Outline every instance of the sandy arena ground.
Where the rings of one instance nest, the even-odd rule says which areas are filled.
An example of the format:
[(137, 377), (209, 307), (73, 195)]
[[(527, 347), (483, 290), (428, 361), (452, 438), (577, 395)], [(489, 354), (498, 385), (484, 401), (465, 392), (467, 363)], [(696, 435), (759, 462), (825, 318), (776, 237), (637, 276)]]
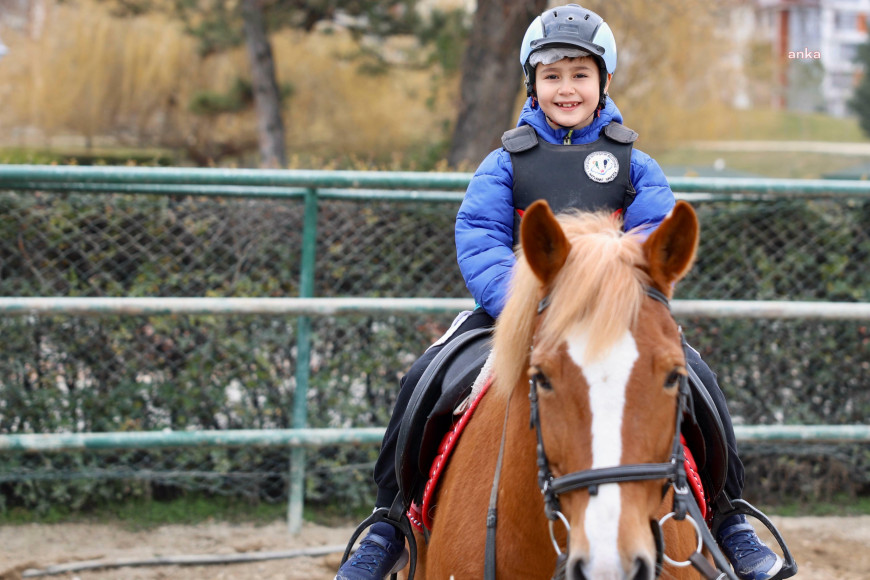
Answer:
[[(100, 560), (108, 562), (194, 554), (237, 554), (245, 552), (280, 552), (302, 548), (344, 545), (352, 531), (351, 527), (329, 528), (307, 523), (299, 536), (291, 537), (281, 523), (262, 526), (220, 524), (216, 523), (193, 526), (166, 526), (142, 532), (135, 532), (109, 525), (67, 524), (53, 525), (28, 525), (0, 528), (0, 580), (21, 579), (20, 570), (81, 561)], [(821, 580), (870, 580), (870, 516), (857, 517), (797, 518), (775, 518), (775, 523), (785, 537), (799, 564), (798, 578)], [(83, 571), (46, 577), (67, 580), (155, 580), (162, 579), (209, 580), (229, 579), (332, 580), (342, 554), (334, 553), (318, 557), (301, 557), (240, 564), (128, 567)]]

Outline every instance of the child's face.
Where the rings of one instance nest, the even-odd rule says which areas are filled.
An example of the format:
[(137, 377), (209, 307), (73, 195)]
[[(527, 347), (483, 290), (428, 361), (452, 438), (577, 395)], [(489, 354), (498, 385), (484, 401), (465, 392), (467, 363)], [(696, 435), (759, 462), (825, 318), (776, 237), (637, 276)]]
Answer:
[(560, 127), (578, 129), (589, 125), (592, 121), (599, 102), (599, 70), (594, 59), (590, 57), (581, 57), (577, 58), (565, 58), (548, 65), (538, 65), (535, 70), (537, 99), (551, 127), (555, 129)]

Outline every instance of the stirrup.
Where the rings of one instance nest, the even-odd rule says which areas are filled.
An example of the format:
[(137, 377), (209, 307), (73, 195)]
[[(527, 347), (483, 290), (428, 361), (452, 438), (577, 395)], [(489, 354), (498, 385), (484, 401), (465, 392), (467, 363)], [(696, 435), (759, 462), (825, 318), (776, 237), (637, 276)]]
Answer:
[(714, 517), (712, 527), (712, 536), (717, 537), (720, 526), (725, 519), (734, 515), (741, 515), (753, 517), (762, 523), (770, 532), (776, 540), (783, 555), (783, 565), (779, 572), (769, 580), (782, 580), (794, 576), (797, 572), (798, 567), (784, 539), (767, 515), (748, 502), (742, 499), (729, 499), (723, 493), (717, 504), (717, 512)]
[[(355, 543), (363, 531), (375, 523), (386, 522), (392, 525), (401, 532), (407, 541), (410, 555), (408, 580), (414, 580), (417, 558), (417, 548), (416, 539), (411, 528), (410, 521), (407, 516), (402, 499), (402, 494), (398, 493), (390, 509), (378, 508), (357, 527), (349, 541), (340, 564), (343, 565), (348, 559)], [(391, 580), (398, 580), (398, 573), (391, 574)]]

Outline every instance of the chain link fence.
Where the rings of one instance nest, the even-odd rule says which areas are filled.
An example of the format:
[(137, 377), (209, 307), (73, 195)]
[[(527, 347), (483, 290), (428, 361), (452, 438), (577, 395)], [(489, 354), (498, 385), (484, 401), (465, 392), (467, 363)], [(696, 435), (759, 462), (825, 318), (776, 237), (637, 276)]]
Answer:
[[(0, 434), (30, 433), (289, 428), (296, 381), (296, 318), (291, 316), (236, 315), (98, 316), (20, 315), (0, 317), (4, 348), (0, 354)], [(284, 199), (0, 190), (0, 296), (298, 297), (305, 213), (300, 199)], [(677, 299), (870, 301), (870, 234), (870, 198), (784, 198), (695, 201), (703, 231), (696, 267), (678, 289)], [(870, 413), (870, 332), (865, 321), (780, 320), (704, 318), (682, 321), (689, 340), (718, 374), (737, 423), (862, 424)], [(266, 501), (286, 501), (289, 451), (271, 448), (188, 448), (163, 450), (5, 453), (0, 466), (0, 510), (21, 506), (42, 511), (57, 502), (76, 508), (138, 495), (156, 497), (174, 490), (226, 494)], [(458, 202), (362, 200), (319, 200), (314, 295), (320, 297), (468, 297), (456, 263), (452, 231)], [(313, 318), (308, 421), (309, 427), (361, 427), (386, 425), (402, 372), (448, 327), (453, 315), (355, 315)], [(307, 455), (306, 501), (313, 504), (339, 504), (351, 509), (372, 505), (374, 488), (369, 476), (377, 447), (327, 446)], [(790, 489), (805, 499), (838, 493), (863, 494), (870, 490), (870, 450), (855, 444), (847, 449), (834, 447), (790, 460), (811, 470), (824, 456), (849, 475), (831, 489)], [(750, 474), (770, 452), (769, 446), (744, 452)], [(750, 488), (762, 498), (771, 488), (762, 483)]]

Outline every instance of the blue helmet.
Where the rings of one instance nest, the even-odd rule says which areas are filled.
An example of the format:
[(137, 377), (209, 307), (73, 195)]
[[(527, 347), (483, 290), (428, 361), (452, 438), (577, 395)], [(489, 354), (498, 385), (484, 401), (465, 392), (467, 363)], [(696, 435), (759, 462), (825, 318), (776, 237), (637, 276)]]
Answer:
[(578, 48), (587, 52), (595, 59), (599, 66), (602, 98), (604, 98), (604, 87), (607, 81), (607, 74), (611, 74), (615, 71), (617, 63), (617, 54), (615, 38), (609, 26), (599, 15), (576, 4), (569, 4), (545, 11), (531, 23), (524, 36), (521, 47), (520, 58), (529, 94), (533, 93), (534, 81), (534, 67), (529, 64), (530, 54), (546, 48)]

